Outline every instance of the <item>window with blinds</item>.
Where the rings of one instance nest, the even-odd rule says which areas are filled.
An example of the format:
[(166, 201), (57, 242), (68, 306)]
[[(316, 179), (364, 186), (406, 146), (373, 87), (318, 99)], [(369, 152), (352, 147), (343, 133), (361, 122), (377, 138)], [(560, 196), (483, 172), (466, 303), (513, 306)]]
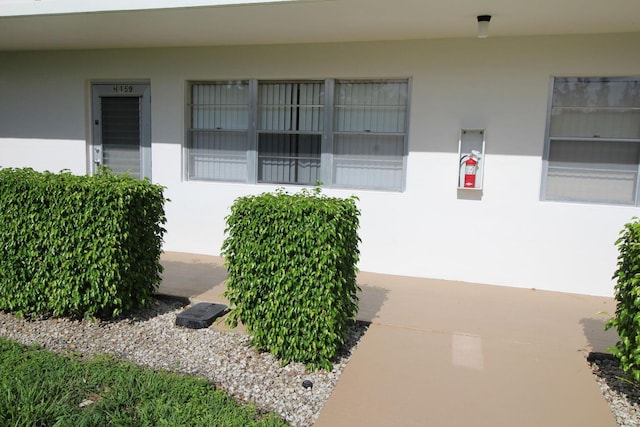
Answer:
[(352, 81), (336, 82), (334, 104), (333, 175), (333, 182), (338, 186), (398, 190), (402, 190), (404, 175), (404, 162), (408, 97), (408, 85), (406, 81), (384, 81), (380, 82)]
[(303, 82), (297, 83), (271, 82), (259, 84), (258, 119), (258, 182), (290, 184), (314, 184), (320, 180), (320, 165), (324, 115), (324, 82)]
[(409, 92), (407, 80), (339, 80), (328, 79), (320, 81), (270, 81), (194, 82), (189, 85), (189, 127), (187, 131), (186, 160), (187, 179), (306, 185), (313, 185), (320, 180), (329, 186), (400, 191), (404, 189), (406, 163)]
[(191, 85), (191, 101), (189, 105), (190, 117), (190, 126), (187, 131), (188, 165), (188, 178), (195, 180), (212, 180), (246, 182), (248, 178), (247, 169), (247, 160), (249, 121), (249, 92), (248, 81), (234, 81), (221, 83), (195, 83)]
[(544, 198), (548, 200), (573, 201), (634, 205), (638, 205), (638, 188), (640, 157), (640, 78), (556, 78), (554, 81), (546, 152)]

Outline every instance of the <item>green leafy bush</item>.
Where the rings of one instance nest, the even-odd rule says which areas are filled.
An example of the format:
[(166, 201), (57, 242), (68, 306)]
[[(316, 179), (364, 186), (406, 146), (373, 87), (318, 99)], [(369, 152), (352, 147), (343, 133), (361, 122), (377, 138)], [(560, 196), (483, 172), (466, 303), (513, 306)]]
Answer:
[(58, 174), (37, 172), (30, 169), (2, 169), (0, 173), (0, 309), (15, 312), (20, 315), (89, 316), (114, 316), (126, 311), (146, 304), (157, 289), (162, 269), (159, 260), (165, 221), (163, 188), (128, 176), (112, 175), (106, 171), (92, 176), (76, 176), (66, 172)]
[(315, 192), (304, 190), (296, 194), (288, 194), (280, 190), (273, 194), (242, 197), (235, 201), (227, 218), (227, 235), (222, 250), (228, 271), (226, 295), (233, 307), (228, 321), (231, 326), (236, 326), (239, 319), (253, 336), (252, 341), (256, 348), (268, 351), (280, 358), (285, 363), (296, 361), (305, 363), (311, 368), (331, 368), (331, 361), (343, 344), (347, 329), (357, 313), (358, 291), (356, 280), (359, 238), (357, 233), (359, 212), (354, 197), (348, 199), (330, 198)]
[(636, 381), (640, 381), (640, 224), (635, 216), (632, 222), (625, 225), (620, 237), (616, 242), (619, 252), (617, 269), (613, 277), (618, 280), (615, 289), (615, 297), (617, 301), (616, 314), (607, 323), (606, 328), (616, 327), (619, 337), (616, 347), (609, 349), (620, 359), (621, 367), (625, 372), (632, 375)]

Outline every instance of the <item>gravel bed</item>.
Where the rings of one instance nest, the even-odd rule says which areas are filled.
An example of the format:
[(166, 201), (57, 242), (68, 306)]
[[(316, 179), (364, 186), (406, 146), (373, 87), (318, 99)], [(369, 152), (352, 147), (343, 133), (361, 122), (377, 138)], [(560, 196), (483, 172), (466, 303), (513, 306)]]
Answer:
[(619, 360), (610, 354), (598, 353), (591, 353), (587, 358), (597, 382), (604, 396), (607, 401), (619, 427), (635, 427), (640, 426), (640, 384), (629, 381), (624, 373), (619, 366)]
[[(322, 408), (330, 395), (359, 340), (366, 330), (367, 325), (359, 322), (351, 328), (344, 347), (330, 372), (323, 370), (309, 373), (301, 363), (292, 363), (283, 367), (277, 359), (268, 353), (259, 353), (248, 345), (249, 337), (235, 332), (219, 331), (213, 328), (189, 329), (175, 325), (176, 314), (184, 308), (180, 301), (158, 298), (151, 309), (137, 312), (126, 317), (112, 321), (71, 320), (63, 318), (52, 318), (32, 320), (19, 319), (10, 314), (0, 312), (0, 335), (28, 345), (36, 343), (50, 350), (61, 353), (70, 352), (88, 355), (108, 353), (118, 358), (156, 369), (162, 369), (206, 378), (241, 402), (254, 402), (260, 409), (277, 413), (292, 426), (310, 426), (315, 422)], [(314, 386), (308, 389), (302, 386), (304, 380), (310, 380)]]

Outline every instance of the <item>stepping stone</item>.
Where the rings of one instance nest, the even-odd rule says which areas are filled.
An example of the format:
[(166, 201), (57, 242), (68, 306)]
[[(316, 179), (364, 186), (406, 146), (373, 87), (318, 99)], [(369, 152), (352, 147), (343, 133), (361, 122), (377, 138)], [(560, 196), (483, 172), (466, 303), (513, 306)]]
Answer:
[(210, 326), (216, 318), (224, 314), (227, 310), (227, 306), (223, 304), (207, 303), (198, 303), (193, 306), (176, 315), (176, 325), (194, 329), (206, 328)]

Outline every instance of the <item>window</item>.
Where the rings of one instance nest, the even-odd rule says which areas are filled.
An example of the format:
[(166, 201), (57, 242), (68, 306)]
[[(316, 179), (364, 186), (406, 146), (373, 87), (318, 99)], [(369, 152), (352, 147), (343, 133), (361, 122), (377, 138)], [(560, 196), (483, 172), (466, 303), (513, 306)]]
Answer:
[(403, 185), (404, 157), (405, 148), (408, 88), (406, 82), (337, 82), (335, 92), (333, 170), (334, 183), (338, 186), (389, 189), (401, 189)]
[(247, 158), (249, 127), (249, 91), (248, 82), (240, 81), (223, 83), (193, 83), (190, 88), (191, 101), (189, 105), (190, 117), (190, 126), (187, 131), (188, 151), (188, 179), (199, 180), (217, 180), (247, 182)]
[(320, 81), (267, 81), (193, 82), (189, 84), (188, 123), (186, 149), (186, 178), (192, 180), (212, 180), (217, 181), (311, 185), (321, 180), (328, 186), (403, 191), (404, 184), (407, 142), (408, 102), (408, 80), (338, 80), (328, 79)]
[(323, 82), (289, 83), (266, 83), (259, 85), (258, 122), (258, 182), (293, 184), (314, 184), (320, 180), (320, 162), (323, 125), (324, 93), (324, 86)]
[(640, 159), (640, 78), (558, 78), (554, 80), (545, 157), (545, 182), (543, 186), (543, 198), (547, 200), (572, 201), (633, 205), (638, 205), (638, 186)]

